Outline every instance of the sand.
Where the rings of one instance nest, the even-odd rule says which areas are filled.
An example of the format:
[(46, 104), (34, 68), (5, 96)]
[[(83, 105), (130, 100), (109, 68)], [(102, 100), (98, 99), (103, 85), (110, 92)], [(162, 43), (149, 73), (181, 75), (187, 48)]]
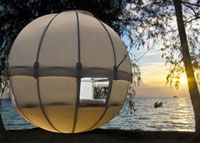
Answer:
[(111, 130), (97, 129), (89, 132), (76, 134), (61, 134), (49, 132), (36, 128), (37, 129), (26, 130), (12, 131), (8, 131), (7, 134), (7, 138), (9, 139), (10, 143), (200, 143), (200, 141), (196, 139), (195, 141), (191, 141), (194, 139), (194, 133), (190, 132), (168, 132), (148, 131), (132, 130), (128, 131), (122, 130)]

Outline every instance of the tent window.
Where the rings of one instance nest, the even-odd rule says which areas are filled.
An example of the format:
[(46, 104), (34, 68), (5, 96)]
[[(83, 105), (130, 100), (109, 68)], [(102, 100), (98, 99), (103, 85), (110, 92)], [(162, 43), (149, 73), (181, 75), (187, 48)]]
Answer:
[(83, 78), (81, 79), (80, 94), (80, 104), (83, 105), (87, 105), (85, 104), (92, 105), (104, 105), (108, 96), (109, 92), (109, 79), (107, 78), (93, 78), (89, 77), (87, 78)]

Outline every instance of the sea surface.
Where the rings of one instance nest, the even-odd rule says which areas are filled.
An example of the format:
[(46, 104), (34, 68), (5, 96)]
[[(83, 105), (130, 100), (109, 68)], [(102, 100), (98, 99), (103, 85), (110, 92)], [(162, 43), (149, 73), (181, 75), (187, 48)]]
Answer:
[[(194, 131), (194, 116), (191, 104), (190, 99), (186, 97), (172, 98), (164, 97), (166, 98), (157, 98), (159, 97), (153, 98), (137, 97), (133, 99), (135, 111), (129, 110), (128, 103), (128, 98), (124, 106), (117, 116), (105, 125), (100, 128), (107, 129), (116, 129), (131, 130), (135, 129), (139, 130), (158, 131)], [(9, 99), (2, 99), (2, 106), (1, 110), (2, 116), (6, 130), (13, 130), (30, 129), (35, 127), (23, 119), (13, 108), (11, 103)], [(154, 103), (158, 101), (162, 102), (163, 106), (159, 108), (154, 108)]]

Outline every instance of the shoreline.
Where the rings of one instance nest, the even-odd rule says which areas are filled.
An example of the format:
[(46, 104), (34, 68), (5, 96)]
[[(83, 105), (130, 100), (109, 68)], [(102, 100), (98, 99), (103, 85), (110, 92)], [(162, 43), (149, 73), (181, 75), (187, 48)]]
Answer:
[[(190, 143), (195, 136), (195, 132), (188, 132), (166, 131), (153, 131), (131, 130), (98, 129), (91, 131), (82, 133), (74, 134), (66, 134), (54, 133), (43, 130), (38, 128), (33, 128), (35, 129), (24, 130), (20, 130), (16, 131), (12, 130), (7, 131), (7, 137), (10, 141), (12, 143), (81, 143), (114, 143)], [(193, 142), (196, 143), (200, 141), (198, 141)]]

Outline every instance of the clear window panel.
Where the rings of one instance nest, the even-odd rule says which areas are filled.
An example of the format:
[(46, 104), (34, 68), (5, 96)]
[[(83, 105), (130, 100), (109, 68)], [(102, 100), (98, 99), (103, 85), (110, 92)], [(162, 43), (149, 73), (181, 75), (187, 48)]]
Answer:
[(80, 97), (81, 101), (83, 99), (94, 99), (92, 100), (101, 99), (106, 99), (108, 95), (109, 87), (109, 79), (107, 78), (82, 78), (81, 81), (80, 93)]
[(107, 110), (107, 111), (104, 116), (99, 122), (96, 126), (91, 129), (92, 130), (99, 127), (103, 126), (105, 124), (117, 115), (117, 114), (120, 110), (122, 106), (123, 105), (119, 106), (121, 105), (117, 106), (110, 106)]
[(39, 77), (40, 94), (43, 106), (47, 116), (55, 128), (61, 132), (66, 133), (71, 133), (73, 128), (75, 111), (75, 105), (77, 94), (77, 82), (76, 78), (66, 77), (60, 77), (53, 76), (49, 77)]
[(109, 121), (116, 115), (117, 115), (117, 114), (123, 105), (124, 102), (126, 97), (129, 83), (128, 81), (120, 80), (113, 80), (112, 83), (112, 87), (110, 95), (109, 106), (104, 116), (101, 120), (93, 129), (97, 128), (105, 124)]
[(109, 103), (109, 105), (114, 106), (118, 105), (122, 105), (124, 103), (125, 97), (126, 99), (129, 83), (130, 82), (123, 80), (113, 80), (111, 93)]
[(89, 130), (90, 128), (94, 126), (101, 117), (103, 114), (105, 110), (105, 105), (106, 99), (108, 95), (109, 87), (109, 79), (105, 78), (83, 78), (81, 79), (80, 92), (80, 106), (78, 110), (77, 119), (76, 125), (75, 132), (81, 132)]
[(76, 124), (75, 132), (83, 132), (88, 130), (93, 126), (96, 124), (96, 123), (100, 118), (104, 112), (105, 108), (106, 107), (100, 106), (94, 106), (86, 107), (88, 106), (84, 107), (83, 106), (78, 109), (78, 116)]
[(50, 126), (42, 112), (40, 107), (39, 102), (37, 88), (37, 81), (34, 77), (26, 76), (12, 76), (11, 79), (11, 84), (13, 91), (14, 96), (15, 94), (16, 101), (19, 106), (20, 110), (27, 118), (31, 120), (32, 123), (38, 126), (47, 130), (55, 132), (55, 130)]

